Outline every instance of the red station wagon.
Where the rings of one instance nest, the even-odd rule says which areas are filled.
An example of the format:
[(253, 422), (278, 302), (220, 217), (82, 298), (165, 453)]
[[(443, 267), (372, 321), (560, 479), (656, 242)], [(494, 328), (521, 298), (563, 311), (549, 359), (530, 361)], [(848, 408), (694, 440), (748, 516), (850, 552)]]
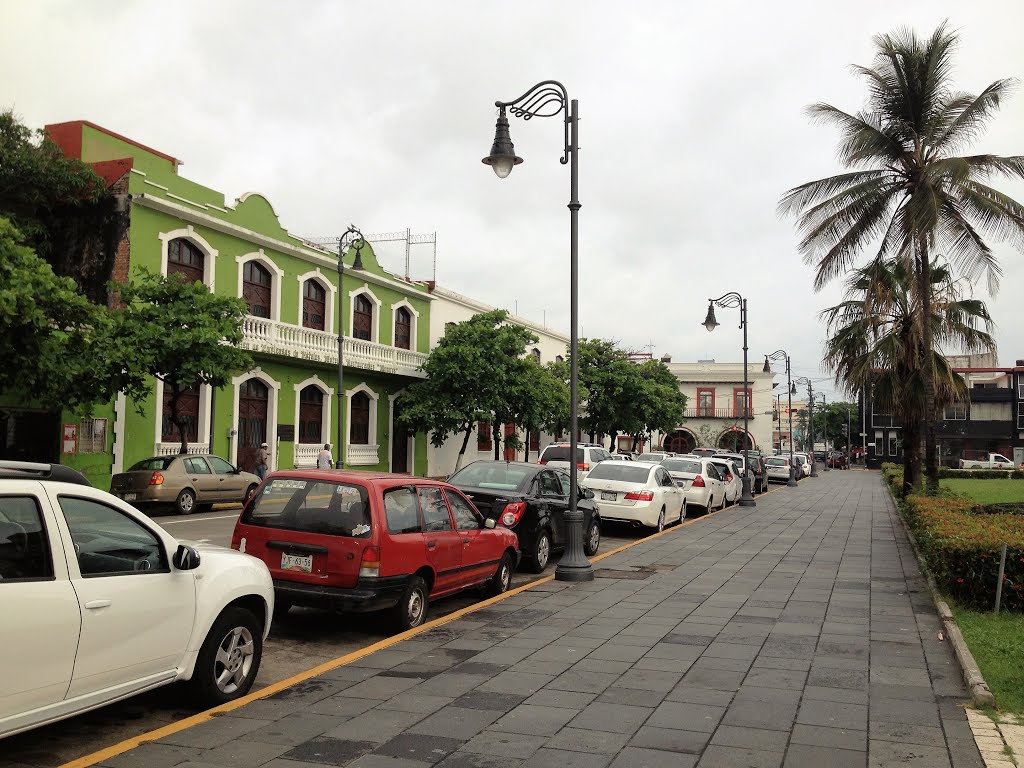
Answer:
[(484, 518), (462, 493), (447, 483), (403, 475), (344, 470), (296, 470), (271, 473), (247, 503), (233, 533), (231, 547), (263, 560), (271, 571), (278, 615), (295, 604), (351, 612), (390, 610), (400, 630), (418, 626), (425, 620), (429, 601), (471, 587), (484, 586), (491, 595), (506, 591), (519, 558), (516, 534)]

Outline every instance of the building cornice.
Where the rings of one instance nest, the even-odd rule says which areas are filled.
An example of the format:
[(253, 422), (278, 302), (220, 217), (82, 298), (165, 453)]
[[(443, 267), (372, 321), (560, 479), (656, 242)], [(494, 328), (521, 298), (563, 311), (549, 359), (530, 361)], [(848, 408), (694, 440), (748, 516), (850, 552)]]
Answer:
[[(254, 244), (296, 257), (325, 268), (337, 269), (337, 256), (329, 252), (298, 245), (267, 236), (253, 230), (226, 221), (190, 207), (203, 205), (182, 199), (185, 204), (174, 202), (161, 197), (142, 193), (132, 194), (132, 203), (154, 210), (245, 240)], [(403, 294), (431, 302), (434, 298), (428, 293), (402, 281), (391, 279), (362, 270), (358, 272), (358, 279), (378, 285), (385, 286)], [(352, 276), (354, 271), (347, 267), (346, 274)]]
[[(436, 296), (462, 305), (477, 312), (490, 312), (497, 308), (440, 286), (436, 284), (431, 292)], [(559, 340), (568, 344), (570, 340), (568, 336), (543, 325), (534, 322), (513, 314), (509, 313), (509, 321), (514, 324)]]

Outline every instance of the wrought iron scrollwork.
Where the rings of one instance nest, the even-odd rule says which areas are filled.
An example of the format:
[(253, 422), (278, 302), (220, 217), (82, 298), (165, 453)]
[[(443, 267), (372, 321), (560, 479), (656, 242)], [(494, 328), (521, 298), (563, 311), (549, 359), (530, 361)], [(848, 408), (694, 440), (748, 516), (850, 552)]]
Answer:
[(535, 117), (555, 117), (564, 112), (564, 151), (560, 163), (568, 164), (571, 150), (570, 131), (570, 102), (566, 88), (559, 81), (547, 80), (539, 83), (517, 98), (510, 101), (497, 101), (494, 105), (503, 111), (507, 108), (515, 116), (527, 121)]

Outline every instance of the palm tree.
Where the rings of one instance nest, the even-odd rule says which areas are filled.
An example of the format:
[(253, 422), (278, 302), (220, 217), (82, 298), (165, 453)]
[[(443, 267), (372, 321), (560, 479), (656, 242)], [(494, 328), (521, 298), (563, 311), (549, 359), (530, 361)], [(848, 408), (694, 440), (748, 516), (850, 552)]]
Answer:
[[(934, 253), (946, 253), (959, 274), (973, 281), (985, 275), (990, 292), (997, 290), (1001, 270), (986, 239), (1010, 242), (1019, 249), (1024, 241), (1024, 206), (985, 183), (994, 176), (1024, 177), (1024, 156), (957, 155), (978, 136), (1015, 82), (1007, 79), (996, 80), (976, 96), (955, 90), (950, 75), (958, 37), (942, 23), (926, 40), (910, 30), (874, 37), (876, 52), (873, 68), (854, 66), (854, 71), (868, 82), (868, 100), (865, 108), (854, 115), (822, 102), (807, 109), (813, 119), (836, 125), (841, 131), (839, 159), (849, 172), (807, 183), (786, 192), (779, 204), (780, 214), (798, 216), (799, 249), (807, 263), (816, 265), (815, 290), (848, 271), (857, 257), (870, 248), (878, 260), (898, 259), (911, 277), (911, 310), (924, 350), (934, 350), (930, 318), (930, 267)], [(936, 368), (921, 356), (920, 413), (925, 434), (928, 489), (938, 489), (938, 461), (935, 449)]]
[[(888, 261), (876, 260), (848, 275), (845, 301), (821, 312), (833, 334), (826, 345), (825, 362), (835, 373), (837, 383), (854, 391), (871, 388), (873, 399), (899, 418), (903, 427), (904, 493), (921, 486), (920, 436), (926, 385), (923, 370), (934, 370), (935, 404), (941, 406), (964, 399), (967, 393), (965, 383), (936, 349), (927, 349), (921, 334), (912, 298), (914, 279), (902, 261), (894, 259)], [(929, 326), (933, 342), (948, 348), (955, 347), (967, 352), (991, 350), (996, 346), (989, 332), (992, 322), (984, 303), (972, 298), (962, 298), (959, 284), (953, 280), (949, 266), (936, 259), (928, 266), (930, 285), (928, 300), (931, 310)], [(920, 361), (931, 358), (931, 365), (921, 365)]]

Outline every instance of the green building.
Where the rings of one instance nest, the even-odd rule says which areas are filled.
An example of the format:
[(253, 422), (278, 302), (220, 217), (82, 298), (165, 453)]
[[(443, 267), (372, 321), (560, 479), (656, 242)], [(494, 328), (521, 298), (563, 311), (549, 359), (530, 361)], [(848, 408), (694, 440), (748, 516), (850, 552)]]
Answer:
[[(431, 298), (426, 284), (406, 281), (381, 269), (369, 245), (362, 249), (362, 271), (346, 269), (343, 287), (338, 285), (337, 255), (287, 233), (270, 203), (258, 193), (247, 193), (228, 205), (223, 194), (180, 176), (177, 159), (83, 120), (46, 127), (49, 134), (65, 153), (92, 165), (124, 201), (128, 225), (115, 258), (111, 278), (124, 281), (144, 269), (164, 274), (180, 273), (206, 284), (211, 291), (244, 298), (251, 309), (243, 324), (245, 348), (253, 353), (255, 368), (236, 377), (227, 388), (198, 387), (183, 398), (190, 452), (211, 452), (250, 472), (262, 441), (269, 443), (272, 469), (312, 466), (326, 442), (335, 454), (339, 401), (345, 427), (345, 467), (427, 473), (427, 441), (423, 435), (394, 438), (396, 398), (410, 382), (424, 375), (419, 370), (429, 348)], [(105, 488), (111, 475), (150, 455), (177, 453), (180, 440), (165, 413), (162, 383), (157, 380), (139, 415), (136, 403), (120, 396), (114, 404), (96, 407), (87, 417), (46, 408), (6, 410), (15, 432), (41, 434), (30, 458), (61, 462), (81, 469), (97, 485)], [(344, 327), (344, 382), (338, 388), (338, 325)]]

